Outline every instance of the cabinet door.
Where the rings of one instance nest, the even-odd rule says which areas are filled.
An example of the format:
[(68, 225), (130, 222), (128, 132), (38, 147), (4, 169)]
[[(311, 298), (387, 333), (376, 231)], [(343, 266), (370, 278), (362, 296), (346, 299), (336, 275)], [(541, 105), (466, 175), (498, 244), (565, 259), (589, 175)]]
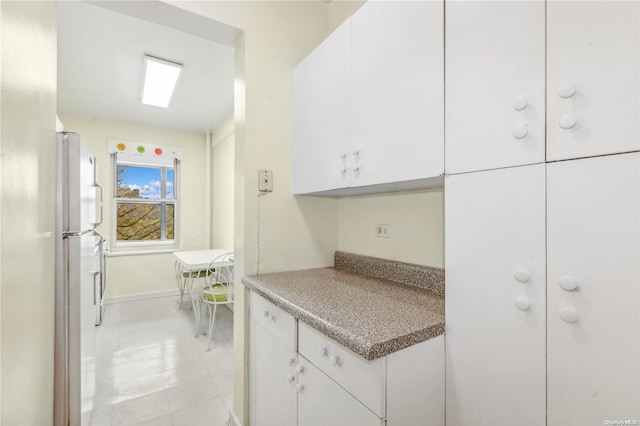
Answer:
[(635, 153), (555, 163), (547, 166), (548, 190), (548, 425), (564, 425), (606, 424), (606, 420), (640, 420), (640, 153)]
[(354, 144), (350, 156), (352, 172), (351, 183), (353, 187), (418, 179), (439, 176), (444, 171), (444, 127), (443, 123), (444, 101), (443, 2), (375, 1), (366, 3), (353, 16), (352, 42), (353, 108)]
[(337, 29), (294, 69), (293, 122), (293, 193), (298, 194), (350, 187), (350, 174), (346, 163), (351, 140), (351, 21), (348, 20)]
[(296, 376), (295, 367), (297, 359), (297, 355), (258, 322), (252, 319), (251, 377), (252, 401), (252, 424), (256, 426), (291, 426), (296, 424), (297, 411), (296, 406), (297, 397), (295, 389), (296, 383)]
[(547, 157), (550, 161), (640, 150), (640, 106), (640, 1), (549, 1), (547, 7), (548, 61), (548, 130)]
[(297, 388), (299, 393), (298, 402), (298, 426), (305, 426), (382, 426), (384, 422), (305, 358), (299, 355), (299, 365), (303, 371), (299, 374)]
[(453, 425), (504, 425), (511, 424), (539, 426), (545, 423), (545, 165), (535, 165), (450, 176), (445, 180), (446, 322), (446, 422)]
[(446, 15), (446, 168), (449, 174), (545, 162), (545, 1), (448, 1)]

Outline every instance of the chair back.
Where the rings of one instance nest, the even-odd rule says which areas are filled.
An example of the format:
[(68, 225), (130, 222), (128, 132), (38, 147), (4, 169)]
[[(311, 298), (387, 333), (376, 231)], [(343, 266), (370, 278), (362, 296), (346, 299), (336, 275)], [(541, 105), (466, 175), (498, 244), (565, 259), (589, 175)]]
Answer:
[(225, 295), (218, 303), (229, 303), (233, 302), (234, 296), (234, 252), (230, 252), (218, 256), (210, 263), (207, 269), (207, 287), (215, 286), (216, 290), (213, 292), (217, 295)]
[(180, 251), (201, 250), (202, 250), (207, 248), (206, 244), (202, 241), (198, 239), (186, 239), (180, 243), (179, 248)]

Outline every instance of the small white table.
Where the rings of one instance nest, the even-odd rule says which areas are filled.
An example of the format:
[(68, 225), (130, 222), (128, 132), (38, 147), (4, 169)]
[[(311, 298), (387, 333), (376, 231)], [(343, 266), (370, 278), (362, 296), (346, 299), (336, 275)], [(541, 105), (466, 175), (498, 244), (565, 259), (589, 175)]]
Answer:
[(196, 279), (206, 277), (206, 271), (213, 260), (225, 254), (232, 254), (227, 260), (214, 263), (219, 267), (233, 265), (233, 252), (223, 249), (205, 249), (201, 250), (179, 251), (172, 253), (176, 259), (175, 264), (176, 275), (178, 287), (180, 294), (179, 306), (182, 306), (184, 293), (188, 291), (191, 295), (191, 299), (195, 317), (195, 335), (198, 335), (200, 319), (200, 311), (198, 302), (193, 295), (193, 284)]

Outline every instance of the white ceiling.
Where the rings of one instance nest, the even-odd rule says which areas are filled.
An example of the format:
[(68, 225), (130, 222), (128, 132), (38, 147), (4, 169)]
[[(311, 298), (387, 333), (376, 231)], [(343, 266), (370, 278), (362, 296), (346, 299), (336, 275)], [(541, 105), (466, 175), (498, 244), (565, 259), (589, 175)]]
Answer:
[[(234, 71), (234, 49), (199, 37), (87, 3), (86, 2), (58, 2), (58, 112), (77, 114), (99, 118), (147, 124), (155, 126), (201, 132), (214, 131), (233, 111)], [(140, 101), (144, 53), (149, 55), (184, 64), (184, 68), (170, 105), (167, 109), (144, 105)]]

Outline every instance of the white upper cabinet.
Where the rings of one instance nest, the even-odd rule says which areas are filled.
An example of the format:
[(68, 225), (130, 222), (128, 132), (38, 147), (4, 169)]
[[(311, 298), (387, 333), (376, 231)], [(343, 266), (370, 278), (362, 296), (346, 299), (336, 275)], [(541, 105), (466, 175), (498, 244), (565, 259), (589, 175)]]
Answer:
[(547, 166), (548, 191), (547, 210), (548, 244), (547, 324), (548, 358), (548, 425), (585, 425), (605, 422), (609, 420), (640, 420), (640, 153), (626, 154), (553, 163)]
[(446, 173), (458, 173), (545, 162), (545, 1), (447, 1), (446, 17)]
[(550, 161), (640, 150), (640, 86), (640, 1), (548, 1), (547, 6), (548, 67), (547, 160)]
[(309, 193), (341, 188), (350, 187), (350, 173), (347, 162), (352, 139), (351, 124), (351, 20), (347, 20), (294, 69), (293, 126), (293, 194)]
[(352, 18), (353, 145), (351, 153), (352, 187), (428, 178), (443, 174), (444, 130), (443, 120), (444, 90), (444, 14), (442, 1), (417, 2), (405, 1), (372, 1), (362, 6)]
[(545, 424), (545, 315), (545, 165), (533, 165), (449, 176), (445, 185), (446, 286), (446, 420), (449, 425), (472, 426), (489, 426), (514, 424), (536, 426)]
[(444, 169), (444, 8), (442, 1), (373, 1), (365, 4), (347, 21), (295, 68), (294, 77), (293, 184), (293, 194), (349, 195), (442, 186)]

